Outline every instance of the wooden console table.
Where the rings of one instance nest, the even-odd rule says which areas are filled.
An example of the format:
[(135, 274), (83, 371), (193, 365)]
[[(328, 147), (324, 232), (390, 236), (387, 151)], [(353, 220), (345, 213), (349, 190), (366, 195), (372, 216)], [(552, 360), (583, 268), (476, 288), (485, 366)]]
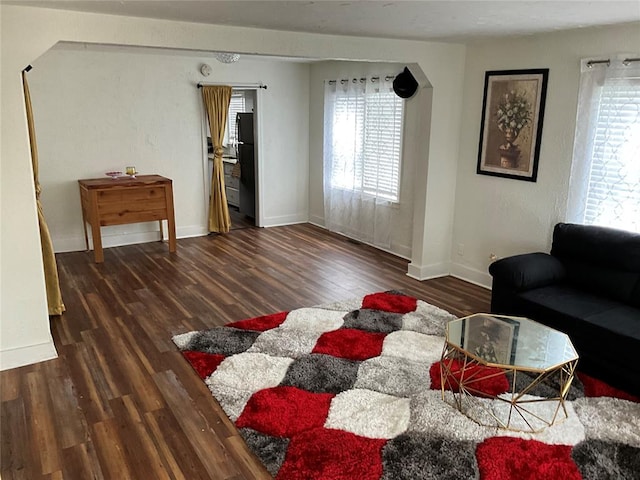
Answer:
[(163, 239), (162, 221), (167, 219), (168, 227), (169, 251), (176, 252), (176, 239), (173, 198), (172, 180), (158, 175), (140, 175), (134, 178), (130, 177), (89, 179), (78, 180), (80, 191), (86, 248), (89, 249), (87, 230), (87, 222), (91, 225), (95, 262), (101, 264), (104, 260), (100, 227), (105, 226), (154, 221), (158, 221), (160, 226), (160, 238)]

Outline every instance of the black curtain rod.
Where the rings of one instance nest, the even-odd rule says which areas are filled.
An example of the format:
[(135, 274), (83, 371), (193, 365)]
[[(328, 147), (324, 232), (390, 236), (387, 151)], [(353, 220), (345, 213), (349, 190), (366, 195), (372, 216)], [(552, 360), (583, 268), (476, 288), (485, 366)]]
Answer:
[[(601, 64), (605, 64), (606, 66), (610, 66), (610, 59), (604, 59), (602, 60), (589, 60), (586, 64), (588, 68), (592, 68), (594, 65)], [(640, 62), (640, 57), (636, 58), (626, 58), (622, 60), (622, 64), (626, 66), (627, 66), (633, 62)]]
[(27, 72), (27, 73), (33, 68), (30, 64), (26, 66), (23, 70), (23, 72)]
[[(248, 86), (239, 85), (235, 86), (231, 85), (232, 89), (249, 89), (256, 88), (263, 89), (267, 89), (267, 85), (246, 85)], [(201, 88), (206, 85), (201, 84), (203, 83), (198, 83), (196, 88)]]
[[(354, 78), (350, 80), (355, 83), (359, 80), (362, 84), (363, 83), (368, 79), (364, 77), (360, 78)], [(396, 78), (392, 75), (388, 75), (384, 77), (386, 82), (387, 81)], [(376, 81), (380, 80), (380, 77), (376, 76), (370, 77), (371, 81)], [(349, 81), (349, 79), (340, 79), (341, 84)], [(336, 83), (339, 80), (330, 80), (329, 83), (332, 84)]]

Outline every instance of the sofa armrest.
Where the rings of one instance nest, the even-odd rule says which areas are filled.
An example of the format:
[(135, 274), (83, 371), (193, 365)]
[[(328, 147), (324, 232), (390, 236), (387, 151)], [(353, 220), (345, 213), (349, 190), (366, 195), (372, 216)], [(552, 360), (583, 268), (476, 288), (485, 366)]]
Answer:
[(527, 290), (552, 284), (564, 279), (566, 275), (566, 271), (563, 265), (557, 258), (545, 253), (531, 253), (513, 256), (498, 260), (489, 266), (489, 272), (493, 277), (495, 282), (499, 282), (503, 285), (517, 291)]

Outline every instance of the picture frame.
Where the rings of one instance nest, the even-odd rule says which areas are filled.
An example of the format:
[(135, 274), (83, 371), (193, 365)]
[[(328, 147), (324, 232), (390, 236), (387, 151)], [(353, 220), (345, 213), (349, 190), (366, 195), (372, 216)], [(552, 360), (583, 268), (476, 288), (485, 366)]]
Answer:
[(467, 322), (463, 328), (463, 346), (467, 352), (490, 363), (505, 365), (513, 364), (515, 358), (517, 341), (520, 323), (517, 319), (485, 315), (480, 318), (475, 318), (473, 322)]
[(477, 169), (478, 174), (536, 182), (538, 169), (549, 69), (527, 69), (523, 70), (485, 71), (485, 78)]

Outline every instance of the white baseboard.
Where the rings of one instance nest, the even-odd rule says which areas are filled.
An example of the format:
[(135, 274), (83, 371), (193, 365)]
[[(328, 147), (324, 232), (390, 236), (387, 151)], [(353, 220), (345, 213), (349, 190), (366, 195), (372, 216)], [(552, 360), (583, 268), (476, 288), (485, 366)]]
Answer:
[(418, 280), (425, 280), (442, 277), (449, 275), (484, 288), (491, 289), (491, 277), (488, 273), (455, 263), (443, 263), (421, 266), (416, 265), (409, 263), (407, 275)]
[(69, 235), (65, 236), (52, 236), (52, 241), (54, 248), (54, 253), (61, 253), (70, 252), (81, 251), (85, 250), (85, 243), (84, 238), (80, 235)]
[(308, 223), (307, 215), (297, 214), (291, 214), (293, 215), (288, 215), (272, 217), (267, 217), (263, 219), (263, 227), (273, 227), (290, 225), (297, 224)]
[(323, 216), (315, 215), (310, 215), (309, 218), (308, 223), (310, 223), (314, 225), (319, 226), (324, 228), (325, 220)]
[(489, 289), (491, 289), (492, 279), (491, 274), (459, 264), (453, 263), (451, 266), (451, 276), (461, 279), (473, 284)]
[(396, 244), (392, 244), (390, 248), (386, 248), (379, 246), (366, 242), (360, 242), (362, 243), (395, 256), (402, 258), (406, 260), (410, 260), (411, 256), (411, 249), (408, 247)]
[[(160, 241), (160, 231), (150, 231), (146, 232), (139, 232), (122, 234), (108, 235), (102, 235), (102, 242), (103, 248), (108, 248), (142, 243), (155, 242)], [(90, 248), (93, 248), (92, 242), (90, 240)]]
[[(410, 261), (411, 255), (411, 249), (409, 246), (392, 243), (391, 248), (386, 248), (367, 242), (355, 239), (356, 241), (393, 255), (403, 258)], [(330, 231), (321, 223), (316, 223), (310, 220), (304, 223), (309, 223), (325, 230)], [(340, 232), (331, 232), (340, 235), (346, 238), (352, 238)]]
[(6, 370), (57, 358), (58, 356), (53, 340), (43, 343), (8, 349), (0, 351), (0, 370)]
[[(386, 248), (371, 243), (365, 242), (355, 239), (356, 241), (393, 255), (402, 258), (406, 260), (410, 260), (411, 254), (411, 249), (405, 246), (394, 244), (391, 245), (391, 248)], [(341, 235), (343, 235), (338, 232), (333, 232)], [(345, 235), (344, 235), (346, 238), (351, 238)]]
[[(102, 234), (101, 238), (103, 248), (107, 248), (128, 245), (158, 241), (160, 240), (159, 230), (154, 231), (136, 232), (112, 234)], [(77, 235), (78, 236), (54, 237), (53, 240), (55, 253), (82, 251), (86, 249), (85, 241), (83, 236)], [(93, 250), (93, 241), (89, 232), (89, 249)]]
[[(387, 252), (408, 260), (412, 259), (411, 258), (412, 250), (409, 246), (392, 243), (392, 247), (391, 250), (385, 250)], [(378, 248), (380, 247), (375, 247)]]
[[(103, 234), (102, 239), (103, 248), (107, 248), (128, 245), (151, 242), (155, 242), (160, 240), (159, 230), (151, 230), (151, 231)], [(68, 236), (57, 236), (52, 239), (54, 246), (55, 253), (72, 252), (85, 250), (85, 241), (83, 235), (70, 235)], [(176, 236), (178, 239), (195, 237), (208, 235), (208, 231), (205, 226), (197, 225), (176, 227)], [(93, 244), (90, 232), (89, 235), (89, 248), (93, 250)], [(167, 240), (167, 228), (163, 226), (164, 239)]]
[[(176, 230), (176, 235), (178, 239), (186, 238), (190, 238), (208, 235), (209, 232), (207, 226), (194, 225), (193, 226), (177, 227)], [(166, 238), (166, 230), (165, 233), (165, 240)]]
[(410, 263), (408, 266), (407, 276), (421, 281), (446, 276), (450, 274), (450, 268), (451, 264), (448, 262), (420, 266)]

